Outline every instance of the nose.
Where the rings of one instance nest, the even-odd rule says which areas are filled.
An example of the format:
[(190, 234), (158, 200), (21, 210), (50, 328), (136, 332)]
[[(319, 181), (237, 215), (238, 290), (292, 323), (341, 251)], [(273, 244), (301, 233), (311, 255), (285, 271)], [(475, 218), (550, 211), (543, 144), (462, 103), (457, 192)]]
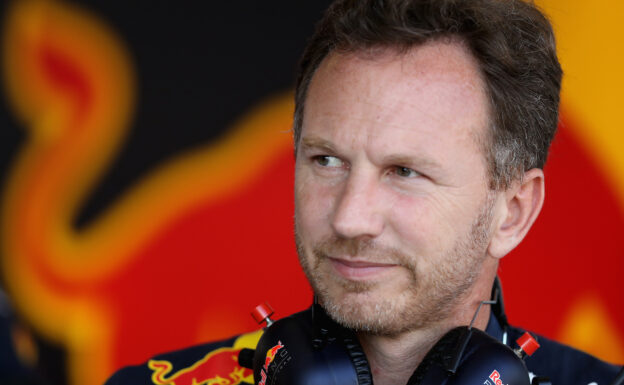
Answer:
[(380, 187), (377, 180), (373, 177), (368, 177), (364, 175), (358, 175), (350, 174), (346, 181), (336, 203), (331, 223), (333, 229), (336, 234), (343, 238), (352, 238), (365, 237), (372, 238), (376, 237), (382, 233), (385, 224), (383, 214), (381, 210), (382, 205)]

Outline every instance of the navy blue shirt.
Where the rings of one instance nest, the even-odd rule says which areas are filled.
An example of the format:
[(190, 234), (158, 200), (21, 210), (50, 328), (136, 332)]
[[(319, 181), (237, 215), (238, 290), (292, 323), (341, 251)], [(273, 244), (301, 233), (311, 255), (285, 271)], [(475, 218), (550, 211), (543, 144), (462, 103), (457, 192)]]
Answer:
[[(123, 368), (112, 376), (105, 385), (169, 385), (226, 384), (230, 385), (245, 384), (254, 384), (251, 370), (239, 366), (237, 361), (238, 353), (243, 347), (254, 348), (261, 335), (260, 331), (222, 341), (200, 345), (177, 351), (159, 355), (141, 365)], [(553, 385), (609, 385), (615, 378), (620, 368), (602, 361), (588, 354), (534, 334), (541, 346), (532, 356), (526, 358), (525, 362), (531, 376), (544, 376), (550, 378)], [(526, 331), (512, 326), (502, 325), (492, 312), (486, 331), (491, 336), (515, 349), (515, 341)]]

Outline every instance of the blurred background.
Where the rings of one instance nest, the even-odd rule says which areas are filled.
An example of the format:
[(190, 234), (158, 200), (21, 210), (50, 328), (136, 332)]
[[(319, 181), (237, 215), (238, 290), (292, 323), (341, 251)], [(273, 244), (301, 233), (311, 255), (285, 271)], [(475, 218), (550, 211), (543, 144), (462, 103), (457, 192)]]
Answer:
[[(111, 1), (0, 1), (1, 66), (0, 107), (0, 384), (96, 385), (121, 366), (140, 363), (157, 353), (256, 329), (248, 312), (265, 299), (274, 306), (277, 319), (309, 306), (312, 294), (297, 263), (292, 233), (293, 150), (291, 141), (292, 89), (297, 59), (328, 1), (217, 2)], [(551, 16), (558, 38), (560, 57), (565, 72), (560, 129), (546, 170), (547, 196), (544, 210), (525, 242), (502, 262), (500, 272), (510, 321), (614, 362), (624, 364), (624, 301), (621, 281), (624, 268), (624, 126), (621, 114), (624, 59), (621, 1), (545, 0), (536, 2)]]

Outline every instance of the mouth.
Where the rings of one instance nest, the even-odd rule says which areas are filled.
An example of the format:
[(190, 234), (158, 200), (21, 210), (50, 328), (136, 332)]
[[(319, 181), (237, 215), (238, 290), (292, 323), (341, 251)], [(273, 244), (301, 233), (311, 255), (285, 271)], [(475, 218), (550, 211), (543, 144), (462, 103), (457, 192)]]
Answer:
[(365, 280), (375, 278), (380, 275), (389, 271), (398, 266), (397, 264), (385, 263), (377, 263), (368, 261), (354, 260), (338, 258), (328, 257), (330, 264), (337, 273), (344, 278), (350, 280)]

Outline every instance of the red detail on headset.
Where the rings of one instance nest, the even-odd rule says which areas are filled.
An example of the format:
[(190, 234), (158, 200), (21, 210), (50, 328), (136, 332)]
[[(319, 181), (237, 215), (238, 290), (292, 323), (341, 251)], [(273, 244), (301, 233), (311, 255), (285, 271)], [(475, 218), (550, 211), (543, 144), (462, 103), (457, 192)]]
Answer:
[(526, 331), (521, 337), (516, 340), (516, 341), (520, 347), (527, 355), (531, 356), (540, 346), (533, 336)]
[(260, 324), (268, 319), (269, 319), (270, 316), (274, 314), (274, 310), (272, 308), (269, 304), (265, 302), (265, 303), (259, 305), (255, 307), (255, 308), (251, 313), (252, 316), (256, 322)]

